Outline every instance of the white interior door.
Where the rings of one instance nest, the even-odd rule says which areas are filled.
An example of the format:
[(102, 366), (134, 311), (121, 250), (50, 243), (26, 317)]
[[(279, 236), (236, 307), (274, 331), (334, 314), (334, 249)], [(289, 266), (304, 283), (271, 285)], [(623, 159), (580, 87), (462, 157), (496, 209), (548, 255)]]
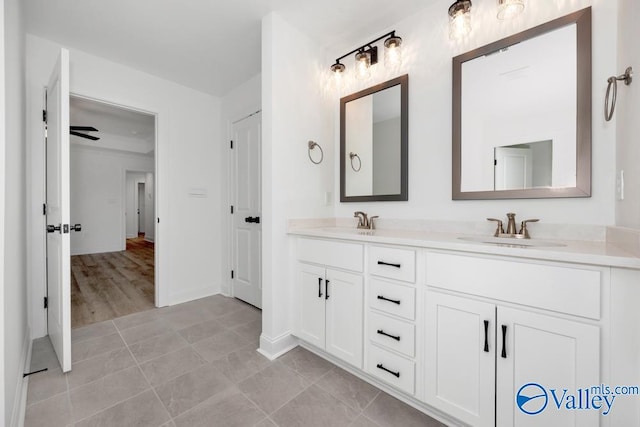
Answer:
[(495, 190), (523, 189), (532, 187), (533, 172), (532, 163), (532, 150), (529, 148), (515, 148), (495, 147)]
[(261, 265), (261, 226), (260, 222), (261, 212), (261, 114), (256, 114), (234, 124), (232, 144), (233, 172), (234, 183), (233, 188), (234, 205), (232, 219), (232, 268), (233, 272), (232, 285), (234, 296), (259, 308), (262, 306)]
[(47, 315), (49, 336), (63, 371), (67, 372), (71, 369), (70, 268), (70, 238), (69, 221), (70, 217), (69, 162), (69, 52), (62, 48), (58, 60), (49, 80), (46, 93), (46, 124), (47, 128), (46, 147), (46, 201), (47, 223), (47, 288), (48, 308)]
[(138, 182), (137, 185), (137, 204), (138, 226), (138, 233), (145, 233), (145, 184)]

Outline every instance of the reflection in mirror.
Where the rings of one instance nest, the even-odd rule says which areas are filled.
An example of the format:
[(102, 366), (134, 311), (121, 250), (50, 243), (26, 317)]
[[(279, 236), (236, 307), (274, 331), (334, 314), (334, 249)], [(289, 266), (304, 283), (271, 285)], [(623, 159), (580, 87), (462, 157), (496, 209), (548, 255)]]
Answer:
[(407, 200), (407, 159), (407, 126), (408, 120), (406, 111), (408, 78), (406, 75), (341, 99), (341, 201)]
[(584, 197), (590, 195), (591, 96), (591, 32), (590, 9), (583, 10), (454, 58), (453, 199), (468, 199), (562, 197)]

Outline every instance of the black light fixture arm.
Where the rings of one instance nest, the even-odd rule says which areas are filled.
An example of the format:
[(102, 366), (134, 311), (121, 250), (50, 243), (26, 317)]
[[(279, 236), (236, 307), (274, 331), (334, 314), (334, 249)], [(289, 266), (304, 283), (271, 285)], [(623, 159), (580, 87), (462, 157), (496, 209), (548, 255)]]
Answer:
[(369, 49), (372, 49), (372, 45), (377, 42), (385, 38), (386, 37), (395, 37), (395, 30), (394, 30), (379, 37), (369, 42), (364, 44), (357, 48), (341, 56), (336, 59), (336, 64), (340, 62), (340, 60), (346, 58), (346, 57), (355, 53), (365, 51)]

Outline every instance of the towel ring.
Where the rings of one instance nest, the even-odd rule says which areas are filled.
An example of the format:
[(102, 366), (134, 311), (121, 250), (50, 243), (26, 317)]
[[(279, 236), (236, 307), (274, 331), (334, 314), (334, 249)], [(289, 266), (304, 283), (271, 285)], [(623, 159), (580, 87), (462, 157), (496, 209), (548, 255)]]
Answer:
[[(349, 152), (350, 160), (352, 169), (356, 172), (359, 172), (361, 169), (361, 160), (357, 153)], [(357, 170), (354, 166), (354, 158), (357, 158), (358, 160), (358, 167)]]
[[(313, 141), (309, 140), (311, 141), (308, 141), (308, 155), (311, 162), (315, 164), (319, 164), (322, 163), (324, 155), (322, 147), (317, 143)], [(316, 161), (312, 158), (311, 154), (311, 150), (313, 150), (317, 146), (320, 150), (321, 155), (320, 160)]]
[[(607, 79), (608, 83), (605, 100), (605, 110), (604, 108), (605, 119), (607, 122), (611, 120), (614, 113), (617, 100), (617, 81), (624, 81), (625, 85), (631, 85), (633, 78), (633, 72), (632, 67), (628, 67), (625, 71), (625, 73), (619, 76), (612, 76)], [(611, 103), (609, 103), (610, 97), (611, 93)], [(613, 91), (610, 90), (613, 88)]]

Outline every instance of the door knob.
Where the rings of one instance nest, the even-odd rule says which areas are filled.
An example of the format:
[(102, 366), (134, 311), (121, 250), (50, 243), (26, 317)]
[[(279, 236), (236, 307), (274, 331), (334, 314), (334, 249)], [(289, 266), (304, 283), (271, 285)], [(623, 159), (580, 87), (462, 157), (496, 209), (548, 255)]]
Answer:
[(260, 217), (256, 216), (257, 217), (253, 217), (249, 216), (250, 217), (245, 217), (245, 222), (248, 223), (260, 223)]
[(70, 225), (70, 230), (78, 232), (82, 231), (82, 227), (81, 224), (76, 224), (71, 226)]
[(61, 225), (56, 226), (52, 225), (47, 225), (46, 229), (47, 233), (53, 233), (56, 231), (60, 231), (61, 229)]

